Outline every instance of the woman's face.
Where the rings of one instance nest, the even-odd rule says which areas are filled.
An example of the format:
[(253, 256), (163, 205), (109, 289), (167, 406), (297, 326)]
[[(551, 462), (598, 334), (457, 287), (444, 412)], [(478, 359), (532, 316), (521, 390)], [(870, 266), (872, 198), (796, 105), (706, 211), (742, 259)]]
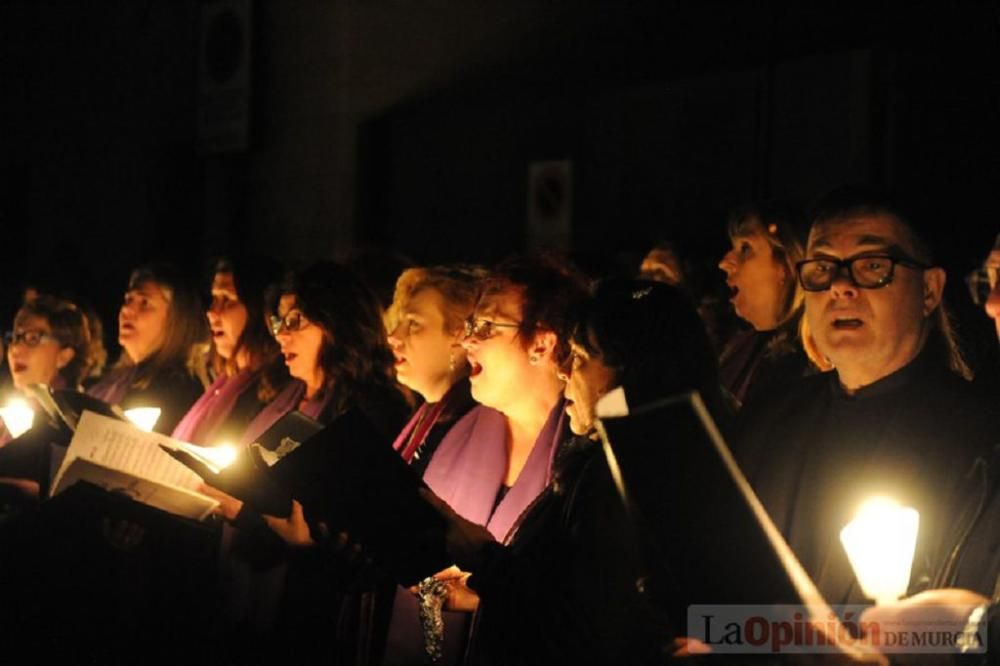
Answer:
[(571, 357), (568, 370), (560, 375), (566, 383), (564, 394), (567, 401), (566, 412), (569, 417), (571, 431), (577, 435), (588, 435), (593, 428), (595, 406), (600, 397), (613, 387), (615, 382), (615, 372), (604, 364), (600, 356), (593, 356), (582, 346), (573, 341), (571, 345)]
[(324, 338), (324, 331), (319, 325), (310, 321), (298, 308), (295, 294), (283, 294), (280, 299), (278, 309), (278, 316), (281, 320), (280, 328), (275, 336), (291, 376), (310, 384), (316, 380), (317, 374), (321, 373), (319, 360)]
[(464, 338), (462, 345), (466, 350), (470, 369), (470, 379), (472, 395), (477, 402), (503, 412), (507, 406), (520, 399), (530, 392), (534, 384), (529, 359), (529, 354), (518, 335), (518, 327), (522, 319), (523, 298), (517, 289), (508, 289), (496, 294), (483, 298), (473, 314), (475, 333)]
[(246, 325), (248, 316), (247, 307), (241, 302), (237, 293), (232, 272), (215, 273), (211, 288), (211, 304), (206, 313), (214, 346), (218, 354), (225, 359), (231, 359)]
[(786, 280), (791, 279), (784, 265), (774, 257), (773, 248), (760, 233), (755, 232), (745, 235), (737, 236), (732, 239), (732, 248), (719, 263), (719, 268), (727, 274), (726, 282), (731, 292), (730, 299), (737, 314), (759, 331), (774, 330), (783, 317), (783, 306)]
[(34, 383), (51, 384), (58, 374), (59, 370), (72, 360), (75, 352), (72, 348), (62, 346), (52, 335), (52, 331), (46, 318), (32, 315), (16, 317), (13, 339), (8, 346), (7, 355), (13, 382), (16, 389), (21, 390)]
[(433, 288), (424, 288), (411, 295), (408, 301), (402, 305), (398, 324), (387, 338), (395, 358), (395, 368), (398, 381), (417, 392), (430, 402), (435, 402), (443, 397), (465, 365), (465, 352), (459, 343), (460, 332), (446, 331), (445, 302), (440, 292)]
[(169, 292), (156, 282), (147, 281), (126, 292), (119, 314), (119, 342), (134, 363), (140, 363), (160, 349), (164, 341), (169, 320), (170, 302)]

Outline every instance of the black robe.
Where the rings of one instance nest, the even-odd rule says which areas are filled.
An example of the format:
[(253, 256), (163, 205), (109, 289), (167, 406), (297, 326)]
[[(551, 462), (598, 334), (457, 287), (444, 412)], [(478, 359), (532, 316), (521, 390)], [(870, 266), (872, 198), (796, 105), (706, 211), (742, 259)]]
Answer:
[(942, 366), (931, 354), (923, 353), (906, 367), (848, 396), (841, 388), (835, 373), (810, 377), (789, 386), (785, 395), (760, 403), (742, 416), (741, 431), (735, 454), (765, 506), (829, 604), (864, 602), (838, 535), (861, 502), (873, 494), (887, 495), (920, 511), (920, 528), (910, 587), (915, 591), (929, 584), (939, 544), (949, 520), (946, 501), (973, 459), (993, 442), (998, 422), (996, 407), (967, 382)]

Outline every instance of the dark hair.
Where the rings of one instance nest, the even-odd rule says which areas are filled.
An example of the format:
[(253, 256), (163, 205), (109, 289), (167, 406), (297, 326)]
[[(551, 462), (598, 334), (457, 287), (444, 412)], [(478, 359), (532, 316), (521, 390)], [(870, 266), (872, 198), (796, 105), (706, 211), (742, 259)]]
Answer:
[(516, 255), (504, 260), (494, 268), (484, 282), (480, 299), (495, 295), (508, 289), (518, 290), (523, 298), (522, 319), (518, 332), (523, 346), (527, 348), (535, 334), (541, 330), (554, 332), (558, 340), (553, 354), (556, 363), (562, 364), (569, 356), (569, 340), (573, 324), (572, 313), (577, 304), (587, 295), (587, 282), (581, 273), (567, 261), (550, 254), (535, 255)]
[(577, 311), (573, 341), (614, 371), (617, 384), (624, 387), (630, 406), (635, 407), (653, 400), (692, 390), (699, 391), (709, 408), (719, 415), (723, 404), (714, 349), (692, 301), (682, 290), (663, 282), (629, 279), (610, 279), (598, 283), (592, 297), (583, 302)]
[[(894, 195), (867, 185), (847, 185), (835, 189), (821, 198), (814, 204), (811, 217), (813, 229), (821, 225), (863, 217), (886, 217), (894, 221), (902, 236), (905, 251), (914, 259), (929, 266), (936, 265), (931, 245), (919, 233), (911, 213)], [(965, 359), (947, 307), (942, 296), (939, 306), (928, 318), (929, 327), (926, 344), (931, 353), (938, 357), (941, 363), (965, 379), (972, 379), (973, 373)]]
[[(175, 266), (167, 263), (150, 263), (135, 269), (129, 277), (128, 291), (135, 290), (148, 283), (154, 283), (164, 291), (169, 303), (167, 320), (162, 345), (143, 364), (143, 370), (136, 376), (133, 386), (137, 388), (146, 388), (153, 377), (170, 368), (182, 367), (193, 377), (203, 381), (205, 344), (207, 339), (207, 327), (199, 291), (193, 281)], [(123, 352), (117, 365), (134, 365), (128, 354)]]
[(15, 316), (14, 324), (26, 317), (36, 317), (44, 319), (48, 324), (52, 334), (63, 348), (71, 348), (74, 352), (73, 358), (58, 372), (69, 387), (77, 387), (88, 374), (93, 363), (91, 339), (86, 317), (82, 310), (70, 301), (47, 295), (40, 295), (30, 301), (23, 304)]
[(273, 398), (279, 385), (288, 380), (287, 370), (280, 356), (280, 348), (271, 333), (268, 320), (269, 312), (267, 298), (270, 290), (281, 281), (284, 275), (284, 270), (278, 261), (265, 257), (235, 256), (220, 259), (215, 263), (213, 274), (228, 273), (232, 275), (237, 296), (247, 311), (246, 324), (238, 339), (232, 356), (228, 359), (222, 357), (212, 348), (211, 364), (215, 373), (235, 374), (237, 370), (236, 355), (245, 349), (249, 356), (249, 368), (254, 371), (265, 368), (258, 386), (258, 397), (263, 403)]
[(354, 272), (343, 266), (332, 262), (320, 262), (288, 276), (278, 289), (272, 291), (269, 300), (269, 310), (275, 313), (281, 295), (295, 295), (296, 306), (311, 322), (321, 327), (325, 333), (318, 360), (325, 373), (325, 391), (332, 391), (332, 403), (338, 412), (346, 409), (348, 401), (361, 391), (365, 391), (375, 385), (394, 387), (392, 375), (393, 356), (389, 348), (378, 302), (372, 292)]

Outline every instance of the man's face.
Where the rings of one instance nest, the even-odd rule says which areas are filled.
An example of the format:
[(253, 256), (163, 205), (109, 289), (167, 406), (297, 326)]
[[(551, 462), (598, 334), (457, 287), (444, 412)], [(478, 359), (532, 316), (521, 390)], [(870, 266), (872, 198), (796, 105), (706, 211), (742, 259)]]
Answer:
[[(805, 292), (805, 314), (817, 347), (834, 365), (844, 386), (849, 389), (856, 389), (872, 383), (907, 365), (919, 352), (924, 342), (925, 320), (939, 304), (944, 284), (944, 271), (938, 268), (923, 270), (896, 264), (892, 281), (886, 286), (875, 289), (862, 289), (853, 284), (845, 269), (835, 278), (830, 288), (822, 292)], [(808, 239), (807, 258), (843, 259), (868, 255), (913, 256), (913, 248), (908, 246), (898, 222), (889, 216), (875, 215), (832, 220), (814, 226)]]

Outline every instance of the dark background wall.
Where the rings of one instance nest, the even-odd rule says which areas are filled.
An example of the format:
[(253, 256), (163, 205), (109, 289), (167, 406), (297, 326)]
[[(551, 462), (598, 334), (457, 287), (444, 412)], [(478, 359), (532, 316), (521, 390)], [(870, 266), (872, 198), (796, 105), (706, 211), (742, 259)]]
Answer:
[(746, 2), (635, 3), (258, 0), (252, 3), (248, 148), (219, 155), (200, 151), (197, 133), (201, 3), (194, 0), (97, 0), (86, 2), (8, 1), (0, 7), (0, 225), (5, 253), (0, 272), (5, 292), (2, 320), (12, 312), (20, 284), (29, 278), (66, 282), (111, 314), (132, 265), (161, 256), (198, 268), (219, 252), (243, 249), (276, 254), (297, 265), (321, 257), (346, 257), (359, 247), (388, 248), (422, 261), (493, 260), (527, 242), (528, 166), (544, 159), (572, 161), (571, 249), (583, 264), (597, 268), (629, 265), (654, 238), (672, 237), (709, 275), (726, 242), (722, 232), (726, 210), (751, 198), (787, 197), (807, 201), (840, 182), (868, 180), (901, 189), (934, 224), (934, 238), (955, 279), (981, 259), (998, 228), (993, 200), (999, 178), (1000, 36), (997, 2), (946, 3)]

